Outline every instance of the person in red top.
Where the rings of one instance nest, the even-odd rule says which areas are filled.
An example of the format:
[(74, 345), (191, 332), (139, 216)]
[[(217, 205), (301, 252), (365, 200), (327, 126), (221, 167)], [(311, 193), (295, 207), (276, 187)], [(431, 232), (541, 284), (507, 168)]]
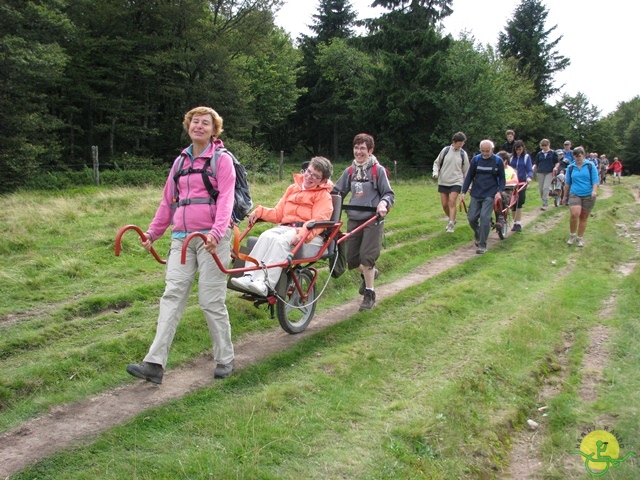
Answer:
[[(330, 220), (333, 212), (331, 193), (334, 184), (330, 180), (333, 170), (331, 162), (323, 157), (313, 157), (303, 174), (295, 174), (293, 184), (288, 187), (284, 195), (273, 209), (259, 205), (248, 217), (249, 226), (255, 224), (258, 219), (278, 224), (260, 235), (249, 256), (266, 265), (283, 262), (307, 233), (306, 223)], [(244, 276), (231, 279), (231, 283), (236, 287), (261, 296), (267, 296), (269, 288), (274, 289), (282, 272), (282, 267), (267, 268), (266, 273), (261, 270), (247, 272)], [(318, 236), (324, 229), (318, 228), (310, 231), (306, 239), (304, 257), (315, 256), (324, 242), (323, 238)]]
[(613, 170), (614, 175), (613, 180), (614, 185), (616, 182), (616, 178), (618, 179), (618, 183), (621, 183), (621, 178), (622, 174), (623, 166), (618, 157), (614, 157), (614, 160), (608, 168), (608, 170)]

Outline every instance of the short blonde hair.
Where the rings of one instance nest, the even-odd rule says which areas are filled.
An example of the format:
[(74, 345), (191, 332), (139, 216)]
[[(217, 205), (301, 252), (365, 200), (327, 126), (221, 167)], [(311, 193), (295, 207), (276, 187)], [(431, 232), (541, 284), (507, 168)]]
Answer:
[(550, 141), (548, 139), (544, 138), (540, 141), (540, 147), (544, 146), (548, 146), (550, 145)]
[(217, 138), (222, 131), (223, 120), (221, 116), (212, 108), (203, 106), (199, 106), (192, 109), (185, 114), (183, 122), (183, 126), (186, 132), (188, 132), (189, 126), (193, 117), (198, 116), (209, 114), (212, 118), (213, 124), (213, 137)]

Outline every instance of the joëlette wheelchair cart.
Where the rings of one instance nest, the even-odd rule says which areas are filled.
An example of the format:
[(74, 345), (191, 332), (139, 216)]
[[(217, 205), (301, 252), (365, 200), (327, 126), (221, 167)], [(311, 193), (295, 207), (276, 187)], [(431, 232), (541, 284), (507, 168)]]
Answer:
[(501, 240), (506, 238), (509, 231), (513, 224), (513, 217), (514, 215), (513, 208), (517, 205), (519, 194), (529, 185), (525, 182), (519, 182), (510, 193), (508, 201), (505, 201), (502, 197), (494, 200), (494, 217), (492, 221), (491, 227), (495, 229), (498, 235)]
[[(242, 293), (240, 298), (253, 302), (256, 307), (267, 306), (273, 319), (276, 315), (281, 326), (286, 333), (295, 334), (304, 331), (314, 316), (316, 303), (322, 292), (318, 295), (317, 287), (318, 273), (317, 262), (325, 262), (334, 267), (338, 254), (338, 245), (346, 241), (348, 237), (380, 219), (376, 214), (350, 233), (344, 233), (340, 231), (343, 224), (340, 219), (341, 215), (342, 198), (338, 195), (331, 195), (334, 209), (331, 220), (307, 224), (308, 231), (294, 249), (287, 259), (279, 263), (261, 264), (248, 256), (258, 237), (247, 237), (253, 226), (249, 226), (241, 233), (235, 229), (232, 251), (232, 267), (223, 264), (215, 252), (212, 256), (219, 269), (229, 276), (226, 288)], [(275, 267), (284, 268), (275, 288), (270, 288), (266, 296), (262, 296), (240, 289), (231, 283), (231, 278), (243, 276), (246, 272), (268, 269)], [(323, 228), (324, 243), (314, 256), (303, 256), (306, 237), (313, 228)], [(124, 233), (129, 230), (135, 230), (143, 241), (147, 239), (143, 231), (135, 225), (129, 225), (122, 228), (117, 234), (115, 246), (115, 255), (119, 257), (121, 250), (121, 240)], [(187, 237), (183, 245), (181, 261), (185, 264), (187, 247), (190, 241), (197, 236), (206, 241), (206, 236), (196, 231)], [(166, 263), (151, 247), (150, 252), (159, 263)], [(246, 246), (239, 246), (247, 238)]]

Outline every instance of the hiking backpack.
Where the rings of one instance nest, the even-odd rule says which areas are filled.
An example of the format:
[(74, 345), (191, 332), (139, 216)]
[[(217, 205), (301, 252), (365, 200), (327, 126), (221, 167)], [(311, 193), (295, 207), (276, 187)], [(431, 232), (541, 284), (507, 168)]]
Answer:
[[(240, 223), (250, 212), (253, 208), (253, 204), (247, 178), (247, 173), (245, 168), (236, 158), (232, 153), (225, 148), (220, 147), (215, 150), (209, 165), (211, 170), (205, 169), (183, 168), (186, 155), (182, 154), (177, 165), (176, 172), (173, 177), (175, 188), (172, 207), (176, 208), (184, 205), (201, 203), (214, 204), (216, 203), (219, 191), (214, 188), (209, 177), (215, 178), (217, 170), (217, 162), (220, 156), (225, 153), (231, 157), (236, 176), (234, 190), (234, 202), (232, 214), (232, 219), (235, 224)], [(180, 200), (177, 186), (179, 177), (186, 175), (194, 174), (195, 173), (201, 174), (204, 185), (211, 197), (207, 199), (188, 199)]]
[[(375, 184), (377, 184), (377, 177), (378, 179), (377, 171), (377, 167), (380, 163), (376, 162), (371, 166), (371, 182)], [(349, 178), (349, 182), (351, 183), (354, 171), (354, 169), (353, 164), (349, 166), (348, 170)], [(389, 172), (387, 168), (381, 165), (384, 169), (387, 176), (387, 179), (391, 179), (390, 178)]]
[[(590, 161), (586, 160), (585, 162), (588, 168), (590, 177), (590, 181), (593, 185), (593, 173), (592, 168), (594, 168), (593, 163)], [(572, 177), (573, 175), (573, 170), (575, 166), (574, 162), (573, 164), (572, 162), (567, 169), (568, 174), (570, 172)]]
[[(342, 207), (343, 210), (368, 211), (376, 212), (376, 207), (359, 206), (355, 205), (343, 204)], [(371, 178), (370, 180), (377, 190), (377, 185), (378, 175), (377, 168), (380, 163), (376, 162), (371, 165)], [(354, 170), (353, 164), (348, 167), (349, 183), (353, 182), (352, 181)], [(389, 172), (387, 168), (381, 165), (380, 165), (385, 171), (387, 178), (390, 184), (389, 177)]]
[[(494, 154), (492, 154), (496, 162), (493, 166), (492, 171), (493, 176), (497, 177), (498, 175), (498, 169), (497, 165), (501, 163), (502, 162), (501, 158)], [(478, 156), (481, 154), (477, 154), (473, 159), (473, 162), (477, 164), (479, 159)]]
[[(445, 147), (445, 148), (441, 158), (440, 159), (440, 163), (439, 170), (441, 170), (444, 163), (445, 158), (451, 148), (451, 146), (450, 146)], [(461, 169), (463, 169), (464, 165), (464, 163), (465, 157), (468, 161), (468, 156), (466, 151), (463, 149), (461, 149)]]

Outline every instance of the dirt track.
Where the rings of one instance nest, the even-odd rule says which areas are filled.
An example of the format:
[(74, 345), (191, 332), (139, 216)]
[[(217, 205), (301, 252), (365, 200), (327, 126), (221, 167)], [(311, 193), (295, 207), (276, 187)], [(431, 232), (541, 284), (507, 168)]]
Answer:
[[(77, 403), (55, 407), (46, 415), (26, 422), (19, 427), (0, 436), (0, 478), (6, 477), (64, 448), (90, 441), (101, 432), (124, 422), (149, 408), (166, 403), (198, 389), (212, 384), (213, 361), (208, 354), (183, 367), (165, 372), (162, 386), (155, 386), (143, 381), (113, 390)], [(358, 312), (359, 297), (348, 303), (317, 314), (305, 332), (297, 335), (289, 335), (279, 329), (246, 337), (235, 344), (236, 368), (241, 369), (268, 356), (286, 349), (297, 342), (333, 324), (343, 321)], [(423, 282), (476, 256), (475, 246), (471, 243), (423, 265), (395, 282), (377, 287), (378, 298), (388, 298), (409, 287)], [(522, 222), (525, 226), (542, 213), (537, 207), (535, 210), (523, 215)], [(489, 235), (488, 249), (492, 248), (498, 240), (496, 233)], [(611, 195), (611, 190), (605, 187), (601, 199)], [(462, 225), (458, 228), (468, 228)]]

